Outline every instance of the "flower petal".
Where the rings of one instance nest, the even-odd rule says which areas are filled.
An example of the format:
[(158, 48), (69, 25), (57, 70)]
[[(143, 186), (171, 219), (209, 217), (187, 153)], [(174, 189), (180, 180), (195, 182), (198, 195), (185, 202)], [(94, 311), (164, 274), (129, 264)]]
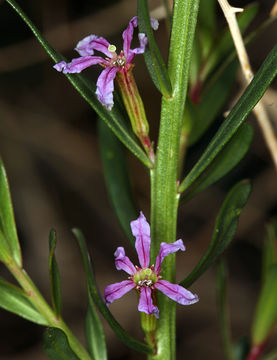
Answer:
[(119, 68), (115, 67), (108, 67), (103, 70), (98, 78), (97, 83), (97, 87), (96, 94), (98, 98), (99, 101), (109, 110), (111, 110), (114, 104), (113, 99), (114, 83), (114, 79)]
[(73, 59), (70, 63), (67, 63), (63, 61), (55, 65), (54, 68), (58, 71), (62, 71), (64, 74), (69, 73), (79, 73), (84, 70), (84, 69), (93, 65), (101, 63), (105, 64), (108, 62), (107, 61), (100, 57), (92, 56), (83, 56), (85, 57), (81, 57)]
[(150, 233), (150, 227), (145, 217), (141, 211), (140, 215), (137, 220), (135, 220), (130, 223), (133, 235), (136, 237), (135, 247), (137, 252), (139, 261), (142, 268), (145, 268), (149, 266), (150, 256), (150, 246), (151, 242)]
[(155, 284), (155, 288), (159, 290), (167, 296), (173, 300), (183, 305), (190, 305), (199, 301), (199, 299), (197, 295), (193, 294), (189, 291), (183, 287), (176, 284), (173, 284), (165, 280), (157, 280), (159, 281)]
[(131, 42), (133, 38), (133, 34), (134, 28), (138, 26), (137, 16), (134, 16), (130, 21), (127, 27), (124, 31), (122, 35), (124, 43), (123, 46), (123, 51), (126, 58), (127, 59), (131, 44)]
[[(145, 34), (143, 33), (139, 33), (138, 36), (140, 44), (141, 45), (137, 48), (133, 49), (130, 48), (133, 37), (134, 28), (138, 27), (138, 22), (137, 15), (130, 20), (127, 29), (123, 32), (122, 36), (124, 41), (123, 49), (124, 55), (126, 59), (127, 64), (131, 63), (135, 55), (138, 54), (144, 53), (146, 45), (147, 45), (147, 38)], [(158, 20), (151, 18), (151, 25), (154, 30), (157, 30), (159, 25)]]
[(143, 33), (139, 33), (138, 36), (140, 44), (140, 46), (134, 49), (129, 49), (128, 55), (126, 59), (126, 63), (128, 64), (132, 62), (136, 54), (140, 54), (144, 53), (146, 45), (147, 45), (148, 41), (148, 40), (145, 34)]
[(108, 48), (110, 44), (105, 38), (96, 36), (97, 35), (90, 35), (79, 41), (75, 49), (81, 56), (93, 55), (95, 50), (99, 51), (103, 53), (107, 56), (111, 58), (112, 58), (113, 54), (108, 50)]
[(151, 18), (151, 28), (152, 26), (153, 30), (157, 30), (159, 26), (159, 23), (157, 19), (153, 18)]
[(53, 68), (54, 68), (58, 71), (60, 72), (63, 71), (64, 68), (66, 68), (67, 64), (65, 61), (62, 61), (58, 63), (53, 66)]
[(151, 295), (152, 291), (151, 288), (147, 287), (142, 287), (140, 291), (140, 296), (139, 301), (138, 310), (147, 314), (154, 314), (158, 319), (159, 317), (159, 312), (158, 307), (153, 305), (152, 297)]
[(104, 291), (105, 300), (107, 305), (111, 304), (114, 300), (118, 299), (124, 295), (136, 286), (136, 285), (133, 281), (127, 280), (121, 282), (112, 284), (107, 286)]
[(156, 259), (155, 270), (155, 272), (159, 273), (160, 271), (161, 264), (163, 260), (168, 254), (176, 252), (179, 250), (185, 251), (185, 247), (182, 240), (180, 239), (173, 243), (167, 244), (169, 243), (162, 242), (160, 245), (160, 251)]
[(119, 270), (123, 270), (127, 273), (131, 275), (135, 274), (136, 272), (136, 268), (127, 256), (125, 256), (125, 251), (123, 247), (118, 247), (114, 254), (116, 258), (115, 261), (116, 269)]

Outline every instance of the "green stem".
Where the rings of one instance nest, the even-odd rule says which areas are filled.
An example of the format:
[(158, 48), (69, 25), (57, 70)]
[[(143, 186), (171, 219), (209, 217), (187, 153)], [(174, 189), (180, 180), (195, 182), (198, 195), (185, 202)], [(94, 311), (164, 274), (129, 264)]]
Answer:
[(66, 335), (68, 339), (70, 346), (77, 356), (82, 360), (93, 360), (88, 353), (73, 334), (65, 323), (62, 318), (58, 318), (55, 314), (53, 309), (50, 307), (37, 288), (31, 279), (23, 268), (19, 267), (15, 261), (11, 260), (10, 262), (6, 264), (10, 271), (28, 296), (29, 300), (34, 306), (45, 318), (48, 322), (49, 326), (58, 328), (62, 330)]
[[(180, 143), (180, 138), (187, 88), (189, 68), (190, 61), (199, 1), (200, 0), (175, 0), (174, 3), (172, 27), (169, 56), (169, 74), (172, 86), (173, 92), (170, 98), (163, 97), (162, 101), (161, 118), (156, 160), (154, 168), (151, 172), (151, 262), (153, 263), (158, 252), (161, 242), (166, 242), (168, 243), (176, 241), (177, 212), (180, 195), (178, 192), (178, 167)], [(174, 302), (162, 294), (158, 294), (158, 304), (160, 312), (160, 316), (156, 333), (157, 353), (153, 356), (149, 355), (148, 360), (174, 360), (175, 356), (176, 306)], [(175, 281), (175, 255), (170, 255), (164, 259), (162, 276), (167, 280), (173, 282)]]

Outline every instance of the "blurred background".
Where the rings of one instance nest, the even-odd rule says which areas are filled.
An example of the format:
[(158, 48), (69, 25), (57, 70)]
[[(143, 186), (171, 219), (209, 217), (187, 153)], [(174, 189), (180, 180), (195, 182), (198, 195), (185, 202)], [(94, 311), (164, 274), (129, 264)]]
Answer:
[[(131, 259), (137, 263), (135, 255), (117, 222), (106, 192), (97, 139), (97, 119), (95, 114), (64, 77), (52, 68), (53, 64), (21, 20), (5, 1), (0, 1), (0, 153), (8, 173), (18, 230), (23, 251), (25, 268), (45, 296), (49, 299), (48, 260), (48, 236), (51, 228), (55, 228), (58, 236), (57, 257), (62, 278), (63, 302), (63, 313), (66, 320), (80, 339), (84, 340), (84, 319), (87, 303), (85, 278), (78, 249), (71, 232), (72, 227), (80, 227), (86, 236), (95, 266), (97, 279), (101, 292), (110, 283), (123, 280), (125, 276), (115, 270), (113, 254), (117, 246), (124, 246)], [(249, 201), (242, 214), (236, 236), (226, 255), (229, 267), (228, 299), (230, 303), (233, 337), (238, 339), (250, 333), (251, 321), (260, 284), (261, 251), (267, 221), (277, 213), (277, 201), (276, 172), (255, 119), (251, 114), (248, 120), (255, 127), (255, 136), (249, 152), (243, 160), (227, 177), (193, 199), (180, 210), (178, 234), (185, 242), (188, 251), (177, 258), (177, 280), (182, 280), (191, 270), (206, 249), (211, 238), (216, 215), (227, 191), (237, 181), (244, 178), (252, 179), (253, 189)], [(131, 17), (136, 14), (136, 0), (58, 0), (25, 0), (18, 2), (42, 32), (53, 47), (70, 59), (77, 56), (73, 49), (78, 41), (91, 33), (103, 36), (121, 49), (121, 34)], [(199, 295), (201, 302), (190, 307), (177, 306), (177, 328), (178, 359), (190, 358), (196, 360), (205, 358), (224, 359), (217, 319), (215, 273), (213, 267), (192, 286), (192, 291)], [(48, 359), (42, 349), (43, 329), (0, 309), (0, 360), (13, 360)], [(144, 64), (143, 56), (137, 56), (134, 73), (147, 111), (153, 140), (157, 139), (160, 104), (160, 95), (152, 84)], [(139, 323), (136, 295), (131, 293), (112, 305), (111, 310), (123, 327), (136, 337), (143, 338)], [(134, 156), (128, 154), (132, 187), (138, 205), (149, 219), (149, 183), (147, 171)], [(253, 70), (257, 70), (276, 41), (277, 27), (275, 22), (248, 47)], [(122, 345), (105, 324), (110, 360), (143, 358)], [(221, 115), (204, 137), (189, 150), (187, 165), (188, 169), (203, 151), (222, 120)], [(269, 113), (276, 126), (276, 81), (264, 97)], [(266, 19), (273, 4), (274, 0), (260, 0), (260, 12), (249, 28), (253, 29)], [(156, 38), (165, 59), (168, 45), (168, 34), (165, 22), (161, 19)], [(242, 89), (242, 75), (238, 74), (237, 80), (224, 111), (229, 109)], [(100, 69), (95, 66), (85, 71), (91, 81), (96, 81)], [(160, 0), (148, 1), (152, 10), (160, 7)], [(234, 0), (231, 5), (242, 7), (251, 2)], [(0, 276), (11, 278), (4, 267), (0, 265)], [(224, 25), (224, 19), (218, 6), (218, 23)]]

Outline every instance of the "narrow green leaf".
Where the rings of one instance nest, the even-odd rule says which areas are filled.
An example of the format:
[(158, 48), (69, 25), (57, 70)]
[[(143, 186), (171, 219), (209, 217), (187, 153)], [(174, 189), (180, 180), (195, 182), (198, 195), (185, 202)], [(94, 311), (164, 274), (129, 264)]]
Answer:
[[(116, 100), (112, 111), (108, 111), (97, 99), (95, 92), (96, 88), (95, 85), (90, 83), (83, 75), (77, 74), (71, 75), (69, 74), (65, 75), (74, 87), (95, 111), (102, 120), (104, 120), (111, 129), (130, 151), (140, 159), (147, 167), (151, 167), (152, 163), (137, 142), (126, 123), (126, 119), (122, 115), (119, 110), (120, 106), (119, 107)], [(56, 63), (65, 59), (55, 50), (51, 46), (41, 34), (19, 6), (14, 0), (6, 0), (18, 14), (27, 25), (48, 54)]]
[(48, 325), (47, 320), (36, 310), (28, 299), (28, 296), (18, 287), (5, 281), (4, 279), (0, 278), (0, 307), (6, 310), (26, 319), (32, 322), (42, 325)]
[(85, 239), (82, 233), (79, 229), (73, 229), (73, 232), (76, 238), (81, 251), (83, 263), (85, 268), (88, 289), (93, 300), (101, 314), (102, 314), (107, 322), (114, 331), (120, 340), (129, 347), (139, 352), (150, 354), (152, 353), (152, 349), (147, 345), (143, 343), (138, 341), (131, 336), (124, 330), (113, 316), (104, 302), (101, 295), (100, 295), (96, 285), (94, 273), (93, 269), (93, 265), (87, 250), (86, 245)]
[(250, 194), (251, 187), (248, 181), (241, 181), (232, 188), (227, 195), (220, 209), (216, 222), (211, 242), (206, 252), (192, 271), (180, 284), (186, 288), (192, 285), (214, 262), (224, 251), (230, 243), (236, 231), (240, 214), (247, 201)]
[(192, 127), (188, 142), (189, 147), (190, 146), (197, 142), (211, 124), (216, 118), (219, 114), (225, 104), (233, 85), (235, 81), (235, 77), (238, 67), (238, 63), (235, 59), (231, 63), (219, 69), (209, 81), (205, 86), (202, 94), (201, 92), (200, 101), (198, 105), (194, 105), (197, 115), (192, 122), (193, 127)]
[(252, 343), (255, 345), (259, 345), (264, 343), (270, 335), (277, 322), (277, 264), (273, 264), (268, 270), (260, 293), (259, 298), (255, 312), (252, 328)]
[(18, 239), (16, 227), (14, 217), (12, 204), (7, 177), (4, 166), (0, 158), (0, 228), (1, 232), (0, 241), (0, 246), (3, 246), (7, 253), (11, 255), (16, 262), (21, 268), (22, 265), (22, 261), (20, 245)]
[(153, 31), (151, 25), (148, 6), (147, 0), (137, 0), (137, 8), (139, 27), (140, 32), (146, 34), (148, 41), (148, 45), (144, 54), (145, 61), (149, 72), (152, 79), (157, 89), (161, 92), (163, 96), (168, 97), (172, 94), (172, 89), (171, 84), (166, 67), (163, 60), (157, 45), (155, 41)]
[(61, 297), (61, 284), (60, 275), (58, 267), (56, 260), (55, 253), (57, 240), (56, 237), (56, 233), (54, 229), (51, 229), (49, 236), (49, 271), (51, 290), (51, 295), (52, 303), (55, 313), (59, 318), (61, 314), (61, 302), (62, 304)]
[(223, 149), (218, 155), (208, 168), (206, 172), (195, 182), (190, 191), (181, 198), (181, 204), (187, 201), (197, 194), (205, 189), (220, 179), (224, 176), (230, 171), (240, 162), (247, 152), (251, 143), (253, 136), (253, 128), (251, 124), (247, 123), (242, 126), (238, 130), (230, 141), (226, 145)]
[(221, 259), (218, 265), (217, 270), (217, 292), (218, 304), (219, 320), (221, 333), (225, 354), (226, 360), (234, 360), (234, 355), (232, 345), (230, 325), (229, 312), (227, 301), (227, 271), (225, 262)]
[(134, 246), (134, 238), (131, 232), (130, 226), (130, 222), (138, 217), (138, 211), (134, 201), (131, 189), (125, 154), (122, 144), (118, 140), (103, 121), (98, 121), (98, 130), (101, 154), (103, 169), (110, 200), (112, 204), (121, 226), (133, 246)]
[(270, 53), (256, 75), (226, 119), (220, 127), (201, 157), (180, 185), (179, 191), (182, 192), (190, 186), (203, 172), (222, 149), (224, 145), (228, 142), (238, 129), (246, 118), (249, 113), (260, 99), (270, 84), (277, 74), (277, 44)]
[(45, 352), (51, 360), (80, 360), (72, 350), (69, 345), (68, 340), (65, 334), (61, 329), (55, 328), (49, 328), (45, 331), (44, 338), (44, 343), (43, 348)]
[(86, 337), (88, 348), (90, 354), (94, 360), (107, 360), (107, 352), (105, 336), (101, 322), (97, 313), (95, 305), (93, 301), (89, 291), (88, 295), (89, 299), (89, 306), (87, 311), (86, 320)]

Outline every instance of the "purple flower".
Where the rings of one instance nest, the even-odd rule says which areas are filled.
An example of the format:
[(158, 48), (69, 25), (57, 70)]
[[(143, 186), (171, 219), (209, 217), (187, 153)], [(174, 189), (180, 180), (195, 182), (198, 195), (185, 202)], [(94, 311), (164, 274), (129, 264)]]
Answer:
[[(131, 68), (133, 60), (136, 54), (144, 53), (147, 42), (146, 34), (140, 33), (138, 35), (140, 46), (134, 49), (131, 49), (131, 43), (133, 36), (134, 28), (138, 26), (138, 21), (135, 15), (130, 21), (128, 26), (122, 35), (123, 39), (123, 51), (121, 51), (119, 55), (116, 52), (116, 47), (108, 42), (105, 38), (94, 35), (90, 35), (86, 37), (78, 43), (75, 49), (81, 56), (81, 57), (73, 59), (69, 64), (63, 61), (53, 66), (56, 70), (65, 73), (79, 73), (83, 70), (93, 65), (100, 64), (104, 69), (101, 73), (97, 81), (97, 87), (96, 94), (100, 102), (109, 110), (111, 110), (113, 106), (113, 99), (114, 81), (117, 71), (126, 72)], [(155, 19), (151, 19), (151, 25), (155, 31), (158, 27), (158, 21)], [(105, 55), (105, 59), (99, 56), (93, 56), (95, 50), (101, 52)]]
[(165, 280), (161, 280), (160, 274), (162, 261), (166, 256), (179, 250), (185, 251), (184, 242), (180, 239), (170, 244), (163, 242), (160, 246), (160, 251), (156, 259), (156, 264), (149, 267), (151, 238), (150, 237), (150, 227), (141, 211), (139, 218), (131, 223), (132, 234), (136, 237), (135, 247), (138, 255), (139, 261), (141, 267), (134, 266), (130, 260), (125, 254), (124, 247), (118, 247), (115, 253), (115, 264), (117, 270), (123, 270), (130, 275), (128, 280), (112, 284), (106, 287), (104, 293), (107, 306), (115, 300), (121, 297), (132, 289), (136, 289), (140, 293), (138, 310), (147, 314), (154, 314), (158, 319), (159, 315), (159, 310), (153, 300), (153, 295), (156, 289), (159, 290), (171, 299), (183, 305), (189, 305), (199, 301), (198, 296), (185, 289), (184, 287), (169, 282)]

